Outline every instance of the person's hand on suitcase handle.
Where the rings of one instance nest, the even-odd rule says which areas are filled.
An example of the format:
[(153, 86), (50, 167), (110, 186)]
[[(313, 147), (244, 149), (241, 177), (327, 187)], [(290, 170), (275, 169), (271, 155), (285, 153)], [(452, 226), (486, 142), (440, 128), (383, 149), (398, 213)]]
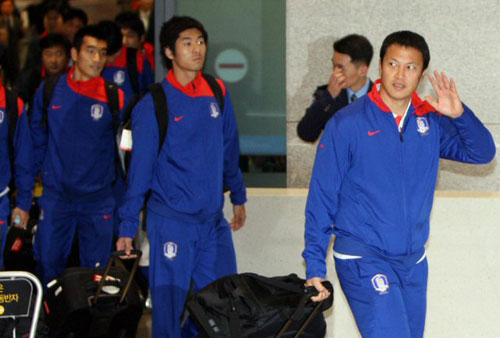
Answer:
[(29, 218), (29, 214), (28, 212), (23, 210), (18, 207), (16, 207), (12, 212), (12, 224), (17, 228), (23, 229), (25, 230), (26, 229)]
[(326, 299), (330, 296), (330, 292), (323, 286), (322, 281), (325, 279), (318, 277), (313, 277), (315, 278), (308, 279), (306, 282), (306, 286), (314, 286), (318, 292), (318, 296), (311, 297), (311, 300), (315, 302), (319, 302)]
[(133, 246), (133, 239), (131, 238), (126, 237), (122, 237), (120, 238), (119, 238), (116, 244), (116, 250), (119, 251), (125, 251), (126, 255), (124, 256), (120, 256), (120, 258), (125, 259), (134, 258), (137, 256), (135, 255), (131, 255), (131, 251), (134, 249)]

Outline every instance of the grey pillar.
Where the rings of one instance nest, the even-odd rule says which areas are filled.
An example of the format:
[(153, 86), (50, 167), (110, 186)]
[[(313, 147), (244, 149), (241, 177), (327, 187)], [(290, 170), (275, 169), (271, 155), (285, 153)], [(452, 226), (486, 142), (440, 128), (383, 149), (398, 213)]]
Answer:
[(164, 22), (168, 21), (175, 14), (176, 8), (176, 0), (156, 0), (155, 3), (155, 68), (155, 81), (160, 82), (165, 78), (166, 74), (166, 68), (162, 65), (160, 53), (163, 53), (160, 49), (159, 38), (160, 31), (162, 26)]

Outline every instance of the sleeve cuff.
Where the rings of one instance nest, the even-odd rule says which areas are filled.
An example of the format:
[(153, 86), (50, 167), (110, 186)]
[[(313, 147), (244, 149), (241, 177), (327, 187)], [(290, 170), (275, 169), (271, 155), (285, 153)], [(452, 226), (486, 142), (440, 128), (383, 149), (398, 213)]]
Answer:
[(246, 189), (240, 192), (231, 192), (230, 197), (231, 203), (234, 205), (242, 205), (247, 202), (246, 193)]
[(130, 222), (123, 222), (120, 224), (119, 233), (119, 237), (122, 238), (135, 238), (137, 232), (138, 224), (137, 224)]
[(326, 276), (326, 265), (325, 261), (313, 260), (306, 260), (306, 278), (309, 279), (316, 277), (319, 277), (324, 279)]
[(16, 206), (21, 209), (27, 212), (29, 212), (31, 207), (32, 199), (31, 193), (29, 196), (22, 196), (22, 197), (18, 195), (16, 202), (17, 202)]

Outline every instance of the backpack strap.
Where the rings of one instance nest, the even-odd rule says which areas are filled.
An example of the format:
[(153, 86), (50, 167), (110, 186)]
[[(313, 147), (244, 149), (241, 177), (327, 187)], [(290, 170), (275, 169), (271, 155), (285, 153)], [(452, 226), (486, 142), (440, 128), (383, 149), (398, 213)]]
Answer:
[(224, 104), (225, 106), (223, 91), (222, 93), (222, 89), (216, 80), (213, 76), (209, 74), (203, 73), (203, 76), (209, 85), (211, 89), (214, 94), (217, 101), (220, 109), (221, 109), (221, 114), (223, 114), (224, 110)]
[(129, 74), (129, 79), (130, 77), (132, 87), (136, 96), (140, 94), (139, 82), (138, 79), (137, 58), (137, 54), (138, 50), (134, 48), (127, 48), (126, 51), (127, 53), (126, 58), (127, 70)]
[[(105, 88), (108, 101), (108, 107), (112, 115), (113, 135), (116, 135), (117, 131), (119, 127), (119, 113), (120, 109), (119, 98), (119, 88), (115, 83), (105, 80)], [(115, 166), (117, 169), (121, 167), (120, 163), (119, 148), (119, 144), (116, 144), (116, 139), (114, 136), (113, 138), (115, 141)]]
[(119, 123), (119, 114), (120, 110), (119, 97), (119, 90), (118, 86), (114, 83), (113, 82), (105, 81), (105, 87), (106, 93), (108, 100), (108, 106), (112, 114), (113, 126), (115, 130), (115, 132), (118, 127)]
[(159, 134), (159, 140), (158, 155), (160, 152), (163, 144), (167, 133), (169, 119), (168, 104), (166, 96), (161, 83), (156, 83), (151, 85), (149, 89), (153, 99), (155, 113), (158, 124)]
[(9, 156), (12, 162), (14, 159), (14, 139), (19, 113), (17, 92), (14, 89), (5, 87), (6, 111), (8, 126), (8, 146)]
[(43, 91), (43, 111), (42, 126), (46, 126), (47, 125), (48, 117), (48, 110), (53, 94), (55, 87), (58, 82), (61, 75), (54, 75), (46, 78)]

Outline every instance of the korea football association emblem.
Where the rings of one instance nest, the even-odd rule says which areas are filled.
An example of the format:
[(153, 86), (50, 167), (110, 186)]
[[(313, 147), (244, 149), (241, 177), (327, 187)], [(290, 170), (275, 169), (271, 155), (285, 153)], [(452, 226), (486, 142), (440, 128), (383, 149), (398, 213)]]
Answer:
[(212, 102), (210, 105), (210, 114), (212, 118), (217, 119), (220, 114), (218, 106), (216, 103)]
[(383, 274), (377, 274), (372, 277), (371, 281), (373, 286), (375, 290), (379, 292), (381, 295), (386, 293), (389, 288), (389, 282), (387, 276)]
[(421, 134), (419, 135), (425, 135), (428, 133), (429, 129), (429, 123), (427, 117), (423, 116), (416, 118), (417, 127), (417, 131)]
[(2, 124), (4, 119), (5, 114), (3, 110), (0, 110), (0, 124)]
[(116, 72), (115, 72), (113, 76), (113, 81), (119, 86), (121, 86), (125, 81), (125, 75), (124, 71), (120, 70)]
[(176, 243), (170, 241), (165, 243), (163, 248), (164, 254), (164, 255), (167, 259), (172, 260), (176, 257), (178, 248)]
[(102, 105), (98, 104), (95, 104), (91, 106), (91, 116), (95, 122), (101, 119), (103, 115), (104, 111), (104, 107)]

